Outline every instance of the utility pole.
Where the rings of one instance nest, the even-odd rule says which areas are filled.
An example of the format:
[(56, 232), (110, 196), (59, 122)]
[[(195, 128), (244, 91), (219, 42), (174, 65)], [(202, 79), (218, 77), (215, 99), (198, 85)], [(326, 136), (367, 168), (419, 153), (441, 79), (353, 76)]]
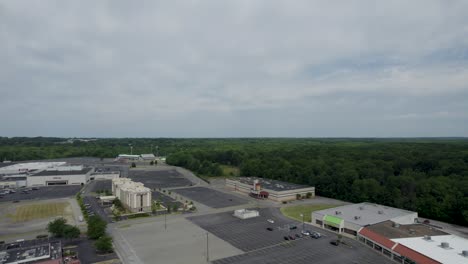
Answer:
[(304, 214), (302, 213), (299, 215), (302, 216), (302, 231), (304, 231)]
[(131, 150), (131, 154), (130, 154), (131, 156), (133, 152), (133, 148), (132, 144), (129, 144), (130, 150)]
[(164, 213), (165, 221), (165, 230), (167, 230), (167, 210), (165, 214)]
[(208, 236), (208, 232), (206, 232), (206, 243), (207, 241), (206, 248), (206, 261), (209, 262), (209, 246), (208, 242), (209, 244)]

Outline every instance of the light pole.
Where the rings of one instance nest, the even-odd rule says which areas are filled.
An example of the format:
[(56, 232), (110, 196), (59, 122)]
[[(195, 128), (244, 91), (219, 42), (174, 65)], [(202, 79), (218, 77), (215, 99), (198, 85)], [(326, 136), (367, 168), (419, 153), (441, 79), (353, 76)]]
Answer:
[(131, 150), (131, 154), (130, 154), (131, 156), (133, 152), (133, 148), (132, 144), (129, 144), (130, 150)]
[(206, 248), (206, 261), (209, 262), (209, 245), (208, 240), (209, 242), (208, 237), (208, 232), (206, 232), (206, 240), (207, 238), (206, 243), (207, 241)]
[(165, 230), (167, 230), (167, 210), (165, 214), (164, 213), (165, 221)]
[(300, 215), (302, 218), (302, 231), (304, 231), (304, 215), (302, 212)]

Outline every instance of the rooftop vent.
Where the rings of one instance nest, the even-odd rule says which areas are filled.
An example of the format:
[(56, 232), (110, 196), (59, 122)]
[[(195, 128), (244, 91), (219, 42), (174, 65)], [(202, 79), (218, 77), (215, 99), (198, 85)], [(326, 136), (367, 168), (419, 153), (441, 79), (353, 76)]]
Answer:
[(462, 256), (467, 257), (468, 257), (468, 250), (463, 250), (462, 252)]
[(394, 222), (392, 224), (393, 227), (397, 228), (401, 227), (400, 226), (398, 223)]
[(378, 214), (383, 214), (384, 213), (381, 209), (380, 211), (379, 209)]
[(337, 215), (340, 215), (342, 213), (339, 211), (335, 211), (336, 216)]
[(424, 240), (429, 241), (431, 241), (431, 236), (427, 235), (425, 235), (424, 238)]
[(354, 216), (354, 219), (357, 220), (361, 218), (360, 216)]
[(359, 210), (363, 210), (365, 208), (363, 206), (359, 206)]
[(445, 249), (449, 249), (450, 247), (448, 242), (442, 242), (440, 246)]
[(409, 229), (409, 233), (411, 234), (415, 234), (415, 230), (413, 229)]

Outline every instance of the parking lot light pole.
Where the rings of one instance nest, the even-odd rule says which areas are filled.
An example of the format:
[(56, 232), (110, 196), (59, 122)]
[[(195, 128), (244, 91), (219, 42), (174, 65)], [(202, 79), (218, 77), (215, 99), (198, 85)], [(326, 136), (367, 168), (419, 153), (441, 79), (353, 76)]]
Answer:
[(206, 232), (206, 240), (207, 238), (206, 243), (207, 241), (206, 248), (206, 261), (209, 262), (209, 251), (208, 236), (208, 232)]
[(164, 213), (165, 221), (165, 230), (167, 230), (167, 210), (165, 214)]
[(304, 215), (302, 212), (300, 215), (302, 218), (302, 231), (304, 231)]

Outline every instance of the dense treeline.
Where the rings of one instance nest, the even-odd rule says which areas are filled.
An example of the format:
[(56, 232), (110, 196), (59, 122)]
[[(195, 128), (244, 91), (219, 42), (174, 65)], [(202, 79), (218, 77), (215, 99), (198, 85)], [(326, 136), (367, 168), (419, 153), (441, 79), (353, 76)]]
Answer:
[(64, 143), (65, 139), (55, 138), (0, 138), (0, 158), (15, 160), (24, 160), (80, 156), (113, 157), (120, 153), (129, 153), (129, 144), (133, 145), (133, 152), (139, 154), (153, 152), (168, 156), (167, 163), (185, 167), (202, 175), (217, 176), (221, 174), (220, 164), (240, 167), (240, 175), (262, 177), (316, 186), (319, 195), (355, 202), (369, 201), (417, 211), (423, 216), (468, 226), (468, 140), (462, 139), (273, 139), (130, 139), (100, 139), (96, 141)]
[(222, 164), (239, 166), (243, 176), (255, 176), (316, 186), (319, 195), (355, 202), (368, 201), (418, 211), (423, 216), (468, 226), (468, 142), (360, 142), (351, 141), (349, 142), (325, 142), (321, 144), (309, 145), (268, 146), (240, 149), (215, 150), (203, 149), (186, 151), (169, 156), (168, 162), (198, 171), (199, 164)]

